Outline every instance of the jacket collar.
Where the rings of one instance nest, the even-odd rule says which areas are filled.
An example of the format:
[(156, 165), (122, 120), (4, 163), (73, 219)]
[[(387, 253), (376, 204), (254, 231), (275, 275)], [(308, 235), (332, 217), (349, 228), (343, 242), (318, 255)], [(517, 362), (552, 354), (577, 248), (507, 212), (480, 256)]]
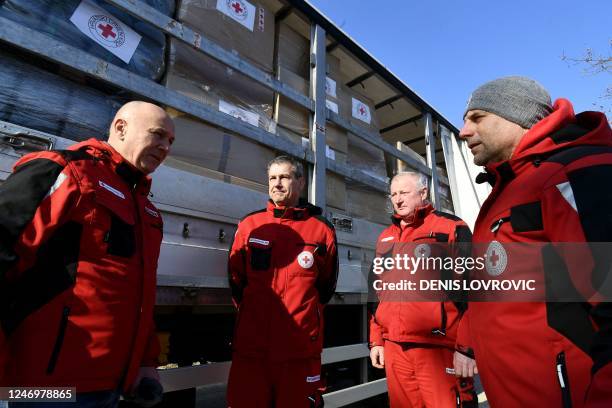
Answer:
[(300, 199), (298, 205), (294, 207), (280, 207), (276, 206), (272, 200), (269, 200), (267, 206), (267, 211), (271, 213), (275, 218), (291, 219), (296, 220), (303, 220), (309, 217), (309, 216), (320, 215), (322, 214), (322, 209), (309, 203), (304, 200)]
[(484, 173), (480, 173), (476, 178), (477, 183), (487, 182), (494, 186), (499, 180), (503, 183), (509, 181), (532, 166), (538, 167), (543, 160), (560, 150), (570, 147), (582, 145), (603, 145), (608, 146), (612, 145), (609, 127), (605, 115), (597, 112), (584, 112), (575, 116), (572, 104), (567, 99), (558, 99), (554, 104), (552, 113), (537, 123), (523, 135), (512, 156), (509, 160), (487, 165)]
[(103, 161), (109, 164), (113, 170), (129, 187), (145, 194), (149, 193), (151, 186), (151, 178), (143, 173), (128, 162), (108, 143), (92, 138), (72, 146), (70, 150), (81, 150), (85, 151), (93, 156), (95, 160)]
[[(425, 218), (434, 210), (432, 204), (427, 202), (421, 206), (416, 208), (410, 217), (406, 221), (406, 226), (416, 226), (422, 224)], [(391, 217), (392, 223), (401, 229), (401, 222), (403, 218), (394, 213)]]

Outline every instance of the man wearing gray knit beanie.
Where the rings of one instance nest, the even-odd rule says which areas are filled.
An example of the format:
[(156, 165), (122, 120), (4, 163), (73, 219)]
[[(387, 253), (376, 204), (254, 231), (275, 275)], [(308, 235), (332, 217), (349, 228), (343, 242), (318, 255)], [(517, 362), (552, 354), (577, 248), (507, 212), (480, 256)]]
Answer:
[[(464, 115), (466, 123), (460, 135), (468, 140), (468, 145), (475, 157), (474, 162), (478, 165), (484, 165), (489, 162), (495, 162), (508, 159), (524, 133), (534, 125), (552, 112), (551, 99), (547, 91), (537, 82), (529, 78), (517, 76), (510, 76), (501, 78), (485, 83), (475, 90), (470, 97)], [(488, 131), (481, 133), (479, 138), (470, 138), (468, 126), (473, 122), (484, 120), (492, 122), (486, 126), (493, 134)], [(493, 115), (483, 115), (483, 111)]]
[[(606, 116), (600, 112), (583, 112), (575, 115), (571, 102), (561, 98), (552, 103), (548, 92), (538, 83), (528, 78), (512, 76), (488, 82), (476, 89), (469, 99), (460, 136), (472, 151), (475, 164), (485, 166), (485, 172), (476, 177), (476, 182), (489, 182), (494, 187), (481, 208), (473, 229), (473, 257), (485, 257), (485, 268), (470, 275), (471, 281), (494, 280), (533, 279), (541, 296), (524, 303), (520, 293), (510, 290), (488, 298), (486, 302), (471, 301), (459, 327), (454, 361), (456, 375), (474, 373), (473, 361), (463, 355), (473, 355), (488, 401), (492, 407), (612, 407), (612, 193), (612, 133)], [(572, 254), (555, 243), (571, 243)], [(593, 242), (606, 246), (604, 250), (594, 250)]]

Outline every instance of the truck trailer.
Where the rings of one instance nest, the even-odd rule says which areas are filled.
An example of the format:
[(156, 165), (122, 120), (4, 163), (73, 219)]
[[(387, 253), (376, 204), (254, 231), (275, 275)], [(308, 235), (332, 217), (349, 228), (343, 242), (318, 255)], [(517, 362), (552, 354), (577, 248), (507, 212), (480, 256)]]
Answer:
[(325, 406), (386, 406), (384, 372), (370, 368), (368, 346), (367, 279), (378, 235), (388, 223), (392, 208), (387, 198), (390, 176), (405, 169), (427, 175), (434, 208), (457, 214), (472, 225), (487, 189), (472, 183), (477, 171), (466, 146), (457, 136), (459, 130), (407, 85), (306, 0), (73, 0), (51, 1), (7, 0), (0, 2), (0, 182), (6, 180), (15, 161), (24, 154), (43, 149), (61, 149), (92, 136), (105, 140), (108, 125), (117, 109), (128, 100), (146, 100), (163, 106), (176, 122), (176, 140), (169, 157), (153, 175), (152, 201), (163, 213), (164, 233), (157, 275), (156, 325), (162, 346), (160, 374), (165, 391), (164, 406), (224, 406), (224, 389), (230, 367), (232, 334), (235, 316), (227, 278), (228, 247), (241, 217), (264, 206), (267, 200), (266, 163), (281, 153), (302, 160), (309, 176), (305, 199), (324, 209), (325, 216), (334, 224), (338, 236), (340, 269), (336, 293), (325, 311), (323, 365), (327, 388)]

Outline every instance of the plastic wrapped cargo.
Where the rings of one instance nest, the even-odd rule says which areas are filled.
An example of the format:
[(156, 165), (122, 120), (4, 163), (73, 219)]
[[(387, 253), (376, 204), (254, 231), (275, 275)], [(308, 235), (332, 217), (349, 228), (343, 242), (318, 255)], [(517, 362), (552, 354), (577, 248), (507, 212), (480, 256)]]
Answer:
[(226, 49), (230, 50), (270, 74), (273, 69), (275, 18), (273, 12), (264, 4), (247, 0), (181, 0), (177, 9), (177, 19)]
[[(102, 0), (86, 0), (91, 4), (101, 8), (133, 30), (142, 37), (127, 64), (123, 60), (116, 56), (84, 34), (70, 20), (77, 8), (81, 4), (81, 0), (2, 0), (0, 4), (0, 16), (11, 20), (52, 37), (139, 75), (157, 81), (162, 77), (165, 69), (165, 60), (166, 38), (161, 31), (142, 21), (126, 13), (121, 11)], [(144, 0), (144, 2), (167, 15), (174, 14), (175, 0)], [(109, 36), (117, 35), (117, 32), (105, 33)]]
[(168, 69), (164, 82), (166, 87), (186, 95), (199, 102), (209, 105), (222, 112), (229, 114), (272, 133), (276, 133), (276, 123), (272, 119), (272, 106), (274, 93), (270, 90), (241, 74), (207, 56), (176, 40), (171, 38)]
[(9, 122), (69, 139), (79, 141), (94, 137), (105, 140), (114, 114), (125, 101), (76, 83), (23, 62), (11, 54), (0, 52), (0, 107), (0, 120)]
[(392, 206), (386, 194), (382, 192), (373, 190), (357, 183), (351, 182), (347, 182), (346, 194), (347, 198), (347, 211), (350, 216), (357, 218), (362, 218), (372, 222), (385, 225), (390, 223), (390, 217), (392, 213)]
[(174, 167), (178, 167), (188, 171), (219, 179), (233, 184), (237, 184), (260, 191), (267, 192), (267, 163), (276, 156), (275, 150), (246, 138), (208, 124), (195, 118), (172, 109), (166, 109), (174, 121), (177, 137), (172, 147), (170, 155)]

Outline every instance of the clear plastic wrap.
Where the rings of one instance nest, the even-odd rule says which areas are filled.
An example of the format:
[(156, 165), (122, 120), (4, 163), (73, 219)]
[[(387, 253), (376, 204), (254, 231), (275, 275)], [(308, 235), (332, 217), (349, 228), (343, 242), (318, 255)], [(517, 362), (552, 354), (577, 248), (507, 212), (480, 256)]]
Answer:
[(392, 213), (392, 206), (388, 198), (387, 194), (366, 187), (361, 184), (349, 181), (346, 188), (347, 202), (347, 211), (350, 216), (365, 219), (369, 221), (385, 225), (390, 223), (390, 217)]
[(177, 9), (177, 19), (223, 47), (234, 52), (266, 72), (271, 73), (273, 69), (275, 22), (274, 14), (265, 6), (257, 2), (246, 0), (181, 0)]
[(249, 78), (180, 42), (171, 38), (168, 69), (164, 82), (166, 87), (181, 93), (218, 110), (236, 117), (272, 133), (276, 133), (276, 123), (272, 119), (272, 112), (273, 92)]
[[(74, 12), (82, 0), (2, 0), (0, 4), (0, 16), (4, 17), (85, 51), (95, 56), (133, 72), (141, 76), (158, 81), (162, 76), (165, 69), (165, 59), (166, 37), (161, 31), (142, 21), (116, 8), (101, 0), (90, 0), (92, 4), (102, 8), (143, 36), (128, 65), (123, 61), (82, 33), (70, 20)], [(174, 11), (175, 0), (144, 0), (145, 3), (155, 8), (166, 15), (172, 15)]]
[(185, 164), (184, 169), (196, 173), (202, 174), (234, 184), (239, 184), (257, 190), (267, 192), (267, 163), (276, 156), (276, 152), (272, 149), (240, 136), (205, 123), (195, 118), (172, 109), (167, 109), (174, 121), (177, 137), (172, 147), (170, 156), (176, 168), (181, 163)]
[(0, 106), (0, 120), (9, 122), (77, 141), (84, 140), (93, 137), (106, 140), (110, 124), (116, 112), (125, 100), (107, 95), (91, 88), (78, 84), (19, 60), (16, 56), (0, 51)]

